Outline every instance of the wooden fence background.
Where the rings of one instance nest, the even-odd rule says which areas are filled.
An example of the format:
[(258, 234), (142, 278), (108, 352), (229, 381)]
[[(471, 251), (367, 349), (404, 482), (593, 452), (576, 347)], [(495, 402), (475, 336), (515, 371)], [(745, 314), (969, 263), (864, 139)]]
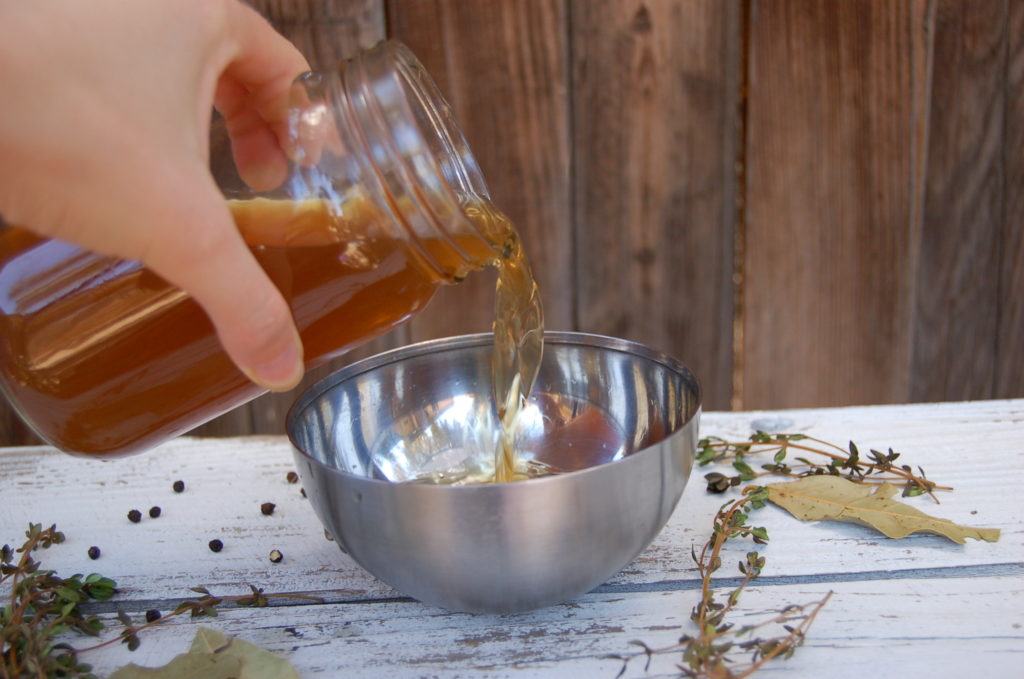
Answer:
[[(1024, 397), (1024, 0), (275, 0), (251, 1), (322, 70), (386, 36), (402, 40), (417, 53), (449, 99), (487, 177), (495, 200), (517, 222), (542, 288), (549, 327), (615, 335), (653, 345), (686, 361), (701, 378), (710, 410)], [(494, 277), (479, 273), (460, 286), (444, 290), (422, 316), (353, 356), (428, 338), (490, 329)], [(199, 429), (204, 434), (279, 433), (293, 394), (266, 396)], [(6, 443), (26, 440), (26, 432), (7, 414)]]

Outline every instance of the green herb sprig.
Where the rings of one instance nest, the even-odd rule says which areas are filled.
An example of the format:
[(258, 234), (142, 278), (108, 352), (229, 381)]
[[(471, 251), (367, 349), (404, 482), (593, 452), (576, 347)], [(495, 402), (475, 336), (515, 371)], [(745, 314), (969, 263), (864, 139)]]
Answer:
[[(692, 554), (702, 581), (701, 599), (691, 612), (691, 620), (696, 624), (697, 634), (683, 634), (674, 645), (655, 649), (641, 641), (630, 642), (643, 650), (632, 654), (609, 656), (622, 661), (621, 678), (631, 661), (641, 657), (647, 657), (646, 673), (654, 656), (681, 652), (683, 662), (678, 665), (679, 676), (696, 679), (741, 679), (749, 676), (772, 658), (789, 658), (803, 642), (810, 625), (832, 596), (831, 591), (818, 601), (785, 607), (759, 623), (738, 628), (726, 620), (745, 588), (761, 574), (767, 560), (758, 551), (748, 551), (738, 565), (742, 578), (740, 584), (728, 593), (724, 600), (718, 600), (712, 587), (712, 576), (722, 566), (722, 551), (728, 540), (742, 538), (761, 544), (768, 543), (767, 530), (749, 523), (750, 513), (763, 507), (769, 496), (769, 488), (747, 485), (741, 496), (722, 505), (713, 517), (712, 534), (698, 553), (693, 549)], [(771, 434), (758, 430), (746, 441), (734, 443), (718, 437), (703, 438), (698, 443), (698, 465), (731, 464), (736, 474), (713, 472), (705, 475), (708, 493), (720, 493), (767, 475), (798, 477), (833, 475), (864, 485), (902, 484), (904, 496), (928, 495), (938, 503), (933, 491), (953, 489), (929, 480), (923, 469), (895, 463), (901, 455), (890, 448), (886, 454), (872, 448), (864, 459), (852, 440), (846, 448), (803, 434)], [(772, 454), (771, 462), (762, 463), (760, 472), (750, 465), (749, 458), (759, 454)], [(767, 628), (782, 630), (768, 637), (754, 637), (755, 632)], [(813, 462), (807, 455), (823, 456), (824, 462)]]
[[(709, 437), (699, 440), (696, 461), (701, 466), (716, 463), (730, 463), (736, 472), (732, 477), (716, 471), (706, 475), (709, 492), (718, 493), (765, 475), (800, 477), (826, 474), (843, 477), (858, 483), (879, 485), (886, 482), (901, 486), (905, 497), (911, 497), (927, 494), (938, 503), (933, 491), (953, 489), (947, 486), (940, 486), (926, 477), (924, 470), (918, 467), (916, 474), (910, 465), (895, 463), (901, 455), (890, 447), (886, 453), (873, 449), (864, 458), (852, 440), (845, 449), (832, 443), (803, 434), (771, 434), (757, 430), (747, 441), (733, 442), (717, 437)], [(772, 461), (760, 465), (761, 471), (755, 470), (747, 459), (753, 456), (772, 454)], [(816, 462), (808, 458), (807, 454), (823, 457), (826, 461)]]
[(56, 636), (72, 631), (95, 637), (103, 630), (103, 623), (96, 617), (81, 614), (80, 604), (90, 599), (103, 600), (111, 598), (116, 591), (116, 582), (95, 573), (86, 576), (76, 574), (68, 578), (61, 578), (53, 571), (42, 569), (40, 563), (33, 559), (33, 552), (64, 542), (66, 536), (53, 525), (44, 529), (41, 524), (30, 524), (23, 545), (15, 550), (5, 544), (0, 550), (0, 585), (10, 589), (7, 603), (0, 612), (0, 677), (7, 679), (27, 677), (46, 677), (93, 678), (90, 665), (80, 662), (76, 650), (64, 643), (57, 643)]
[(140, 646), (140, 632), (156, 626), (175, 616), (189, 613), (192, 618), (217, 616), (217, 609), (225, 605), (265, 607), (275, 598), (300, 599), (321, 602), (319, 597), (287, 593), (265, 593), (263, 589), (250, 585), (251, 595), (215, 596), (204, 587), (192, 588), (200, 597), (182, 602), (171, 612), (138, 625), (123, 611), (119, 610), (116, 616), (125, 627), (117, 636), (87, 648), (76, 648), (65, 642), (58, 642), (56, 638), (72, 631), (97, 638), (106, 628), (98, 617), (83, 613), (80, 605), (90, 600), (105, 601), (117, 593), (116, 582), (97, 573), (60, 578), (54, 571), (42, 569), (41, 563), (33, 558), (33, 552), (65, 542), (65, 535), (53, 525), (44, 529), (41, 524), (31, 523), (24, 542), (17, 550), (6, 544), (0, 550), (0, 591), (7, 592), (7, 602), (0, 610), (0, 679), (96, 679), (89, 664), (80, 661), (79, 655), (120, 641), (133, 651)]
[(219, 608), (227, 604), (233, 604), (242, 607), (268, 607), (270, 599), (276, 598), (299, 599), (320, 603), (324, 600), (319, 597), (290, 593), (265, 593), (263, 589), (250, 585), (251, 595), (214, 596), (206, 587), (194, 587), (190, 590), (203, 595), (199, 598), (187, 600), (181, 603), (171, 612), (136, 626), (131, 618), (123, 610), (118, 610), (117, 617), (124, 627), (119, 636), (87, 648), (78, 649), (79, 653), (92, 651), (120, 641), (126, 645), (130, 651), (136, 650), (141, 643), (139, 633), (157, 626), (176, 616), (189, 613), (191, 618), (204, 617), (217, 617)]
[[(654, 648), (641, 641), (630, 642), (643, 650), (632, 654), (610, 656), (623, 662), (618, 678), (625, 673), (631, 661), (641, 657), (646, 657), (645, 673), (654, 656), (681, 652), (681, 662), (677, 667), (680, 677), (712, 679), (741, 679), (749, 676), (771, 659), (778, 657), (790, 657), (803, 642), (807, 631), (817, 614), (831, 597), (831, 591), (821, 599), (807, 604), (786, 607), (762, 622), (737, 628), (725, 619), (737, 604), (743, 591), (761, 574), (767, 560), (757, 551), (748, 551), (737, 565), (743, 579), (722, 600), (717, 597), (712, 585), (713, 574), (721, 568), (723, 548), (729, 540), (741, 538), (752, 540), (756, 544), (767, 544), (769, 537), (766, 528), (749, 524), (750, 513), (764, 506), (768, 493), (765, 487), (751, 486), (743, 490), (743, 495), (722, 505), (714, 516), (712, 534), (698, 554), (694, 548), (692, 554), (702, 581), (701, 598), (691, 611), (691, 619), (698, 629), (695, 635), (683, 634), (676, 643), (666, 647)], [(755, 636), (756, 631), (776, 627), (780, 632), (767, 637)]]

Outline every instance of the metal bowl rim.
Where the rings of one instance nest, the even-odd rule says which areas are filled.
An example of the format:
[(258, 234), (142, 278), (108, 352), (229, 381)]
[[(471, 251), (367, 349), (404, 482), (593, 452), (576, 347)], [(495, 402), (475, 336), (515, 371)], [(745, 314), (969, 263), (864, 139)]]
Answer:
[[(329, 472), (365, 483), (395, 486), (400, 484), (353, 474), (315, 458), (298, 445), (292, 433), (296, 423), (302, 412), (314, 401), (338, 384), (363, 373), (417, 356), (493, 344), (493, 333), (477, 333), (427, 340), (386, 351), (358, 361), (342, 368), (316, 382), (298, 397), (286, 415), (286, 433), (294, 451)], [(702, 413), (702, 396), (699, 381), (690, 369), (678, 359), (640, 343), (613, 337), (588, 333), (565, 331), (544, 331), (545, 345), (554, 344), (593, 347), (630, 354), (662, 365), (680, 375), (694, 395), (694, 411), (677, 430), (657, 443), (637, 451), (621, 459), (563, 474), (529, 480), (530, 487), (543, 482), (578, 476), (616, 466), (648, 453), (660, 444), (687, 429)], [(417, 488), (434, 488), (460, 492), (524, 484), (521, 482), (448, 486), (418, 485)]]

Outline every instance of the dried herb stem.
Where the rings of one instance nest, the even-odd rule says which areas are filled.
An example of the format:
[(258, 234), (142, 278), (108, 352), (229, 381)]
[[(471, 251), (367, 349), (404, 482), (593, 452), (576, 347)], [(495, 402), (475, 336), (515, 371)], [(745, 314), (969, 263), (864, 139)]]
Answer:
[[(905, 496), (928, 495), (938, 502), (933, 491), (953, 489), (948, 486), (941, 486), (928, 479), (920, 466), (917, 473), (908, 465), (895, 463), (901, 455), (890, 448), (887, 453), (871, 449), (865, 460), (852, 440), (847, 449), (824, 440), (802, 434), (769, 434), (758, 430), (747, 441), (735, 442), (716, 437), (700, 439), (697, 460), (700, 465), (715, 463), (731, 463), (738, 474), (731, 478), (719, 473), (708, 474), (708, 489), (713, 492), (723, 492), (729, 487), (767, 475), (798, 477), (827, 474), (842, 476), (858, 483), (879, 484), (885, 482), (895, 482), (902, 485)], [(756, 471), (748, 462), (749, 457), (761, 454), (773, 454), (772, 462), (760, 465), (763, 471)], [(805, 457), (794, 457), (792, 462), (787, 460), (788, 454), (802, 452), (825, 457), (827, 462), (817, 463)]]
[[(720, 553), (727, 540), (735, 534), (725, 528), (731, 525), (739, 510), (750, 504), (749, 496), (745, 496), (724, 505), (719, 511), (715, 518), (712, 539), (704, 544), (699, 558), (695, 559), (699, 573), (702, 578), (702, 601), (708, 601), (711, 596), (711, 574), (720, 567), (721, 563)], [(743, 589), (754, 576), (754, 571), (750, 571), (745, 574), (743, 581), (737, 589)], [(699, 623), (702, 630), (706, 619), (706, 609), (701, 606)], [(709, 559), (707, 554), (710, 547), (711, 553)], [(730, 600), (729, 605), (735, 602)]]
[[(737, 605), (741, 594), (760, 573), (765, 563), (765, 558), (755, 551), (748, 552), (738, 566), (743, 577), (738, 586), (729, 592), (724, 602), (717, 601), (712, 584), (713, 574), (721, 567), (723, 551), (728, 541), (737, 538), (748, 538), (756, 544), (767, 544), (768, 536), (765, 528), (748, 524), (749, 513), (762, 507), (767, 499), (767, 488), (753, 486), (743, 489), (743, 496), (723, 504), (715, 514), (711, 535), (701, 548), (699, 554), (694, 549), (692, 554), (701, 578), (701, 599), (693, 609), (690, 616), (697, 629), (696, 635), (683, 635), (676, 644), (660, 648), (653, 648), (638, 640), (631, 643), (643, 649), (635, 654), (611, 656), (624, 662), (618, 676), (623, 674), (631, 660), (645, 655), (647, 659), (646, 672), (654, 655), (682, 652), (682, 663), (678, 665), (680, 676), (695, 679), (737, 679), (748, 676), (770, 660), (781, 655), (790, 656), (803, 641), (807, 630), (820, 610), (830, 598), (831, 592), (818, 601), (798, 606), (789, 606), (764, 621), (737, 629), (725, 619)], [(786, 633), (766, 638), (754, 638), (753, 633), (769, 625), (782, 627)], [(743, 658), (744, 662), (737, 662), (737, 655)]]
[[(791, 654), (805, 639), (807, 631), (820, 611), (829, 601), (833, 593), (829, 591), (822, 599), (808, 604), (788, 607), (776, 617), (743, 629), (738, 634), (747, 630), (752, 631), (767, 625), (781, 625), (787, 630), (788, 634), (760, 641), (760, 652), (756, 651), (752, 662), (739, 674), (733, 673), (729, 679), (743, 679), (751, 675), (765, 663), (782, 654)], [(801, 620), (797, 626), (793, 627), (787, 624), (797, 619)], [(811, 608), (809, 614), (804, 612)]]
[(183, 602), (172, 612), (152, 619), (147, 611), (147, 623), (136, 626), (122, 610), (117, 615), (126, 628), (113, 638), (86, 648), (77, 649), (66, 643), (58, 643), (58, 637), (72, 631), (96, 637), (104, 630), (104, 624), (98, 617), (81, 613), (80, 604), (90, 599), (103, 600), (111, 598), (117, 591), (115, 582), (96, 573), (60, 578), (54, 571), (44, 570), (32, 556), (34, 552), (64, 542), (65, 536), (53, 525), (45, 529), (39, 524), (30, 524), (23, 545), (16, 549), (4, 544), (0, 550), (0, 584), (7, 600), (0, 608), (0, 679), (35, 679), (64, 678), (95, 679), (88, 664), (79, 661), (79, 654), (119, 642), (125, 643), (131, 651), (139, 646), (138, 633), (188, 611), (194, 617), (217, 615), (217, 607), (228, 602), (241, 606), (268, 606), (270, 599), (285, 598), (321, 602), (321, 598), (303, 594), (269, 593), (250, 585), (251, 594), (218, 597), (201, 587), (193, 588), (201, 597)]
[(323, 599), (315, 596), (289, 593), (265, 593), (262, 589), (249, 585), (252, 594), (241, 595), (214, 596), (204, 587), (192, 587), (192, 591), (202, 594), (200, 598), (184, 601), (171, 612), (137, 626), (133, 624), (129, 616), (122, 611), (118, 611), (118, 618), (126, 628), (115, 637), (89, 647), (77, 649), (78, 654), (99, 649), (117, 642), (125, 643), (130, 650), (135, 650), (140, 642), (138, 637), (139, 633), (160, 625), (172, 618), (188, 612), (191, 617), (217, 617), (217, 608), (226, 603), (232, 603), (244, 607), (267, 607), (270, 599), (295, 599), (321, 603)]

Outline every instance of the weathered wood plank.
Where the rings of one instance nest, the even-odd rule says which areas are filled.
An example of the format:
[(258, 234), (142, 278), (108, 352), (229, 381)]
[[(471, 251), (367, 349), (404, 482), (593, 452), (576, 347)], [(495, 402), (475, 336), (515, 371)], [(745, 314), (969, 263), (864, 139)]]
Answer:
[[(336, 602), (395, 597), (395, 591), (370, 576), (329, 541), (298, 487), (284, 480), (293, 463), (287, 442), (278, 437), (215, 440), (180, 439), (144, 455), (108, 462), (68, 457), (46, 448), (0, 449), (0, 542), (13, 543), (28, 522), (55, 523), (68, 534), (68, 542), (45, 553), (47, 564), (61, 572), (99, 570), (118, 579), (124, 601), (189, 597), (188, 587), (206, 585), (219, 592), (243, 593), (249, 583), (275, 591), (316, 591)], [(1024, 561), (1021, 543), (1011, 533), (1024, 523), (1024, 509), (1012, 493), (998, 491), (1024, 484), (1024, 468), (1019, 464), (1020, 432), (1024, 422), (1024, 401), (929, 406), (706, 414), (701, 431), (735, 440), (746, 438), (755, 427), (805, 432), (840, 444), (854, 438), (862, 449), (896, 447), (906, 463), (923, 466), (931, 478), (957, 487), (936, 506), (924, 497), (913, 501), (923, 510), (961, 523), (1001, 528), (1007, 535), (998, 543), (955, 545), (935, 536), (915, 536), (903, 541), (886, 540), (866, 528), (845, 524), (824, 526), (797, 522), (776, 508), (763, 511), (758, 517), (774, 539), (767, 552), (771, 565), (765, 576), (794, 576), (914, 569), (927, 566), (962, 567)], [(673, 517), (651, 546), (605, 585), (611, 591), (662, 584), (670, 588), (692, 587), (697, 578), (689, 551), (705, 539), (711, 517), (724, 498), (705, 492), (702, 476), (709, 469), (697, 469)], [(125, 517), (132, 507), (145, 513), (152, 504), (163, 508), (161, 518), (132, 525)], [(270, 565), (266, 555), (275, 547), (285, 553), (285, 562)], [(85, 553), (92, 544), (104, 550), (100, 562), (89, 562)], [(225, 549), (216, 555), (205, 546), (214, 536), (224, 541)], [(258, 506), (267, 501), (278, 504), (273, 516), (262, 516)], [(188, 489), (180, 496), (170, 490), (174, 479), (184, 479)], [(922, 548), (930, 555), (927, 564), (919, 560)]]
[(914, 51), (926, 43), (927, 24), (913, 21), (919, 14), (912, 3), (754, 2), (751, 11), (745, 205), (745, 255), (743, 267), (743, 408), (898, 402), (906, 400), (911, 346), (910, 321), (914, 309), (912, 271), (904, 270), (914, 253), (913, 198), (909, 192), (919, 132), (914, 119), (920, 72)]
[[(197, 628), (205, 624), (287, 656), (303, 677), (518, 677), (615, 677), (622, 663), (607, 656), (638, 652), (629, 642), (640, 640), (655, 648), (671, 647), (682, 633), (694, 633), (688, 616), (695, 600), (696, 592), (648, 592), (619, 596), (590, 594), (571, 604), (513, 616), (479, 616), (448, 614), (410, 602), (230, 610), (211, 620), (172, 622), (148, 634), (134, 654), (117, 645), (87, 657), (103, 673), (129, 662), (147, 665), (161, 665), (186, 648)], [(770, 664), (764, 671), (775, 675), (837, 679), (859, 679), (876, 658), (881, 671), (905, 676), (925, 670), (929, 677), (959, 679), (983, 668), (991, 676), (1016, 676), (1024, 635), (1024, 586), (1018, 577), (818, 584), (751, 588), (740, 602), (733, 618), (743, 624), (764, 620), (766, 613), (790, 604), (810, 603), (833, 591), (833, 596), (812, 627), (806, 642), (791, 660)], [(644, 656), (629, 663), (625, 677), (673, 677), (680, 653), (657, 655), (646, 672)], [(109, 614), (106, 622), (117, 625)]]
[[(703, 540), (722, 497), (705, 493), (697, 469), (678, 510), (651, 548), (605, 586), (565, 604), (513, 617), (452, 614), (403, 599), (360, 569), (325, 539), (311, 510), (285, 475), (292, 465), (287, 443), (278, 437), (238, 439), (178, 439), (146, 455), (106, 463), (61, 455), (48, 448), (0, 448), (0, 541), (13, 542), (27, 521), (57, 522), (69, 540), (40, 554), (46, 566), (63, 573), (99, 571), (119, 581), (118, 605), (137, 617), (148, 608), (168, 609), (189, 596), (189, 586), (207, 585), (217, 594), (246, 593), (250, 583), (271, 592), (316, 592), (326, 605), (285, 603), (270, 609), (226, 609), (216, 620), (175, 619), (152, 633), (134, 655), (117, 643), (87, 657), (102, 674), (124, 663), (161, 664), (183, 649), (199, 625), (215, 626), (286, 655), (306, 678), (319, 676), (556, 677), (595, 673), (612, 677), (619, 666), (606, 655), (629, 652), (634, 638), (656, 645), (672, 643), (687, 627), (698, 581), (690, 563), (690, 545)], [(927, 668), (931, 677), (959, 677), (982, 666), (996, 676), (1011, 676), (1024, 643), (1024, 591), (1021, 587), (1024, 511), (1012, 489), (1024, 484), (1024, 468), (1019, 463), (1024, 400), (902, 406), (706, 414), (702, 432), (733, 439), (746, 436), (754, 428), (806, 432), (835, 442), (854, 437), (862, 448), (894, 445), (907, 463), (922, 465), (931, 477), (957, 487), (938, 507), (918, 497), (923, 509), (960, 522), (1002, 527), (1002, 541), (958, 546), (928, 535), (889, 541), (855, 525), (803, 524), (772, 508), (755, 515), (773, 539), (763, 550), (769, 562), (761, 581), (741, 601), (737, 619), (749, 623), (753, 614), (835, 593), (797, 656), (774, 671), (795, 676), (856, 678), (869, 658), (884, 654), (886, 667), (904, 675)], [(132, 507), (145, 511), (152, 503), (161, 505), (162, 517), (131, 524), (123, 515)], [(664, 656), (651, 667), (656, 677), (670, 672), (675, 657)], [(205, 547), (212, 536), (224, 540), (225, 550), (215, 555)], [(727, 564), (740, 558), (746, 547), (738, 544), (722, 557)], [(266, 556), (272, 547), (284, 551), (285, 561), (271, 565)], [(94, 543), (104, 549), (99, 561), (90, 561), (84, 552)], [(267, 500), (278, 504), (273, 516), (262, 516), (258, 506)], [(188, 484), (183, 494), (173, 494), (170, 484), (179, 477)], [(642, 676), (642, 661), (634, 661), (626, 676)]]
[[(404, 42), (417, 54), (445, 94), (487, 179), (494, 203), (517, 225), (542, 292), (547, 328), (572, 330), (573, 274), (571, 267), (571, 217), (569, 203), (569, 163), (567, 33), (564, 3), (560, 0), (526, 2), (499, 0), (483, 3), (470, 0), (388, 0), (388, 35)], [(442, 290), (427, 311), (410, 323), (411, 335), (416, 340), (490, 330), (493, 319), (494, 276), (489, 273), (476, 273), (459, 286)]]
[(1024, 361), (1021, 356), (1024, 343), (1024, 0), (1010, 0), (1007, 26), (1006, 111), (1004, 115), (1006, 134), (1003, 146), (1005, 169), (1005, 208), (1002, 224), (1001, 260), (999, 286), (999, 322), (996, 355), (996, 380), (994, 397), (1007, 397), (1024, 395)]
[(573, 91), (573, 168), (579, 329), (645, 342), (683, 359), (701, 377), (708, 408), (728, 408), (731, 394), (735, 171), (740, 30), (738, 2), (572, 1)]
[(919, 401), (950, 400), (991, 397), (996, 379), (996, 341), (1000, 308), (1000, 248), (1004, 227), (1005, 148), (1007, 4), (1003, 2), (974, 3), (963, 0), (947, 0), (937, 3), (934, 37), (933, 73), (923, 217), (917, 275), (913, 349), (908, 400)]

